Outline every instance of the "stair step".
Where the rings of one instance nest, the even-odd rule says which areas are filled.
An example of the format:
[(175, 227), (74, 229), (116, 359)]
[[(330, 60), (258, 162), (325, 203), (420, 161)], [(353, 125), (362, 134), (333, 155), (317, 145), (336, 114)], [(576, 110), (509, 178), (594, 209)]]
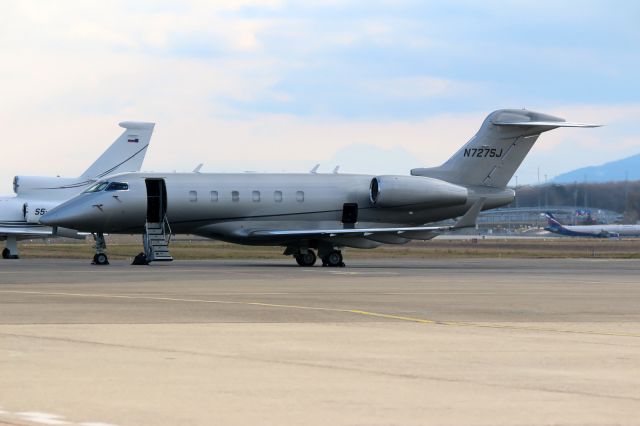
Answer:
[(148, 261), (172, 261), (173, 259), (168, 248), (170, 236), (167, 234), (164, 222), (145, 223), (146, 244), (147, 256)]
[(153, 261), (158, 260), (173, 260), (172, 256), (167, 254), (155, 254), (151, 256), (150, 255), (149, 260)]

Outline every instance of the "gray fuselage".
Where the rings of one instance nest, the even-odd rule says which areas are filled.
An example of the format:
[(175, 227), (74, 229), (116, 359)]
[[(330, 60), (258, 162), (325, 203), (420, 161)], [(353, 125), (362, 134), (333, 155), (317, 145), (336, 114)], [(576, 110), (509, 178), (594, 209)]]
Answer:
[[(50, 212), (50, 218), (62, 227), (62, 222), (79, 231), (114, 233), (140, 233), (144, 228), (147, 212), (147, 195), (145, 179), (163, 179), (166, 186), (166, 216), (173, 233), (189, 233), (227, 241), (248, 244), (285, 244), (282, 238), (251, 237), (250, 232), (258, 230), (277, 230), (316, 229), (342, 227), (343, 205), (354, 202), (358, 207), (357, 227), (413, 226), (460, 216), (481, 196), (487, 199), (483, 208), (490, 209), (510, 203), (514, 195), (513, 190), (487, 187), (464, 187), (467, 197), (454, 205), (420, 204), (412, 203), (410, 198), (404, 203), (388, 207), (379, 207), (371, 200), (370, 185), (374, 175), (333, 174), (274, 174), (252, 173), (229, 174), (181, 173), (162, 174), (156, 173), (128, 173), (110, 177), (108, 181), (127, 183), (128, 190), (106, 191), (84, 193), (60, 207), (64, 217), (56, 216), (56, 211)], [(431, 178), (404, 176), (400, 179), (427, 180)]]

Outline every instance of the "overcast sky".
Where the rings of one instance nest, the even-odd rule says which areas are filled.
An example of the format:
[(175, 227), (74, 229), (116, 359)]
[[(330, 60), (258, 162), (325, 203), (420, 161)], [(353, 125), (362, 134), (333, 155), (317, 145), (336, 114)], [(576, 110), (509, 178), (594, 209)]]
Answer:
[(9, 193), (14, 174), (78, 176), (121, 132), (116, 123), (130, 119), (157, 122), (144, 170), (189, 171), (203, 161), (203, 171), (304, 171), (321, 162), (320, 171), (330, 172), (338, 162), (346, 172), (405, 173), (412, 167), (438, 165), (471, 137), (489, 112), (501, 108), (526, 108), (561, 116), (570, 121), (606, 123), (601, 129), (564, 129), (542, 135), (518, 173), (520, 183), (537, 181), (537, 169), (549, 177), (582, 166), (603, 163), (640, 152), (640, 82), (640, 3), (595, 1), (348, 1), (336, 0), (298, 1), (259, 0), (195, 1), (0, 1), (0, 133), (3, 160), (0, 172), (0, 192)]

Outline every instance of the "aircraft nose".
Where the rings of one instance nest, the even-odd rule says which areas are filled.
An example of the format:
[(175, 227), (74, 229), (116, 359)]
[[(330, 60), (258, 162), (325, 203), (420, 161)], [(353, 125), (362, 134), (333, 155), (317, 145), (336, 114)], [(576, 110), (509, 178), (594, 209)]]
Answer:
[(76, 218), (77, 220), (77, 215), (70, 209), (62, 206), (58, 206), (50, 210), (44, 215), (40, 218), (40, 222), (45, 225), (54, 226), (59, 226), (63, 227), (74, 228), (71, 226)]
[(62, 227), (79, 230), (83, 230), (87, 226), (91, 225), (91, 207), (87, 207), (83, 199), (72, 199), (50, 210), (44, 215), (41, 217), (40, 222), (45, 225)]

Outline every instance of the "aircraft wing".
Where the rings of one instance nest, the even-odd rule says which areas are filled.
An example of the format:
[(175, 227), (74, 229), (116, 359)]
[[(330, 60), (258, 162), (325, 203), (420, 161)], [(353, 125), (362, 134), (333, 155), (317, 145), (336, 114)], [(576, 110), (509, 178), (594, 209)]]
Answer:
[(53, 231), (51, 227), (47, 227), (39, 225), (32, 226), (25, 224), (11, 226), (11, 225), (2, 224), (0, 227), (0, 236), (5, 236), (14, 235), (25, 238), (36, 237), (47, 237), (53, 235)]
[(251, 236), (260, 237), (365, 237), (377, 234), (382, 234), (402, 236), (406, 236), (410, 238), (425, 239), (430, 239), (436, 233), (470, 227), (474, 227), (478, 216), (486, 199), (480, 197), (470, 208), (453, 226), (434, 226), (400, 227), (360, 228), (313, 229), (301, 230), (256, 230), (250, 233)]
[(349, 228), (327, 229), (291, 230), (259, 230), (251, 232), (250, 236), (280, 236), (303, 237), (323, 236), (324, 237), (349, 236), (367, 236), (375, 234), (392, 234), (401, 235), (407, 232), (432, 232), (449, 230), (453, 228), (452, 226), (449, 227), (401, 227), (395, 228), (391, 227), (387, 228)]

